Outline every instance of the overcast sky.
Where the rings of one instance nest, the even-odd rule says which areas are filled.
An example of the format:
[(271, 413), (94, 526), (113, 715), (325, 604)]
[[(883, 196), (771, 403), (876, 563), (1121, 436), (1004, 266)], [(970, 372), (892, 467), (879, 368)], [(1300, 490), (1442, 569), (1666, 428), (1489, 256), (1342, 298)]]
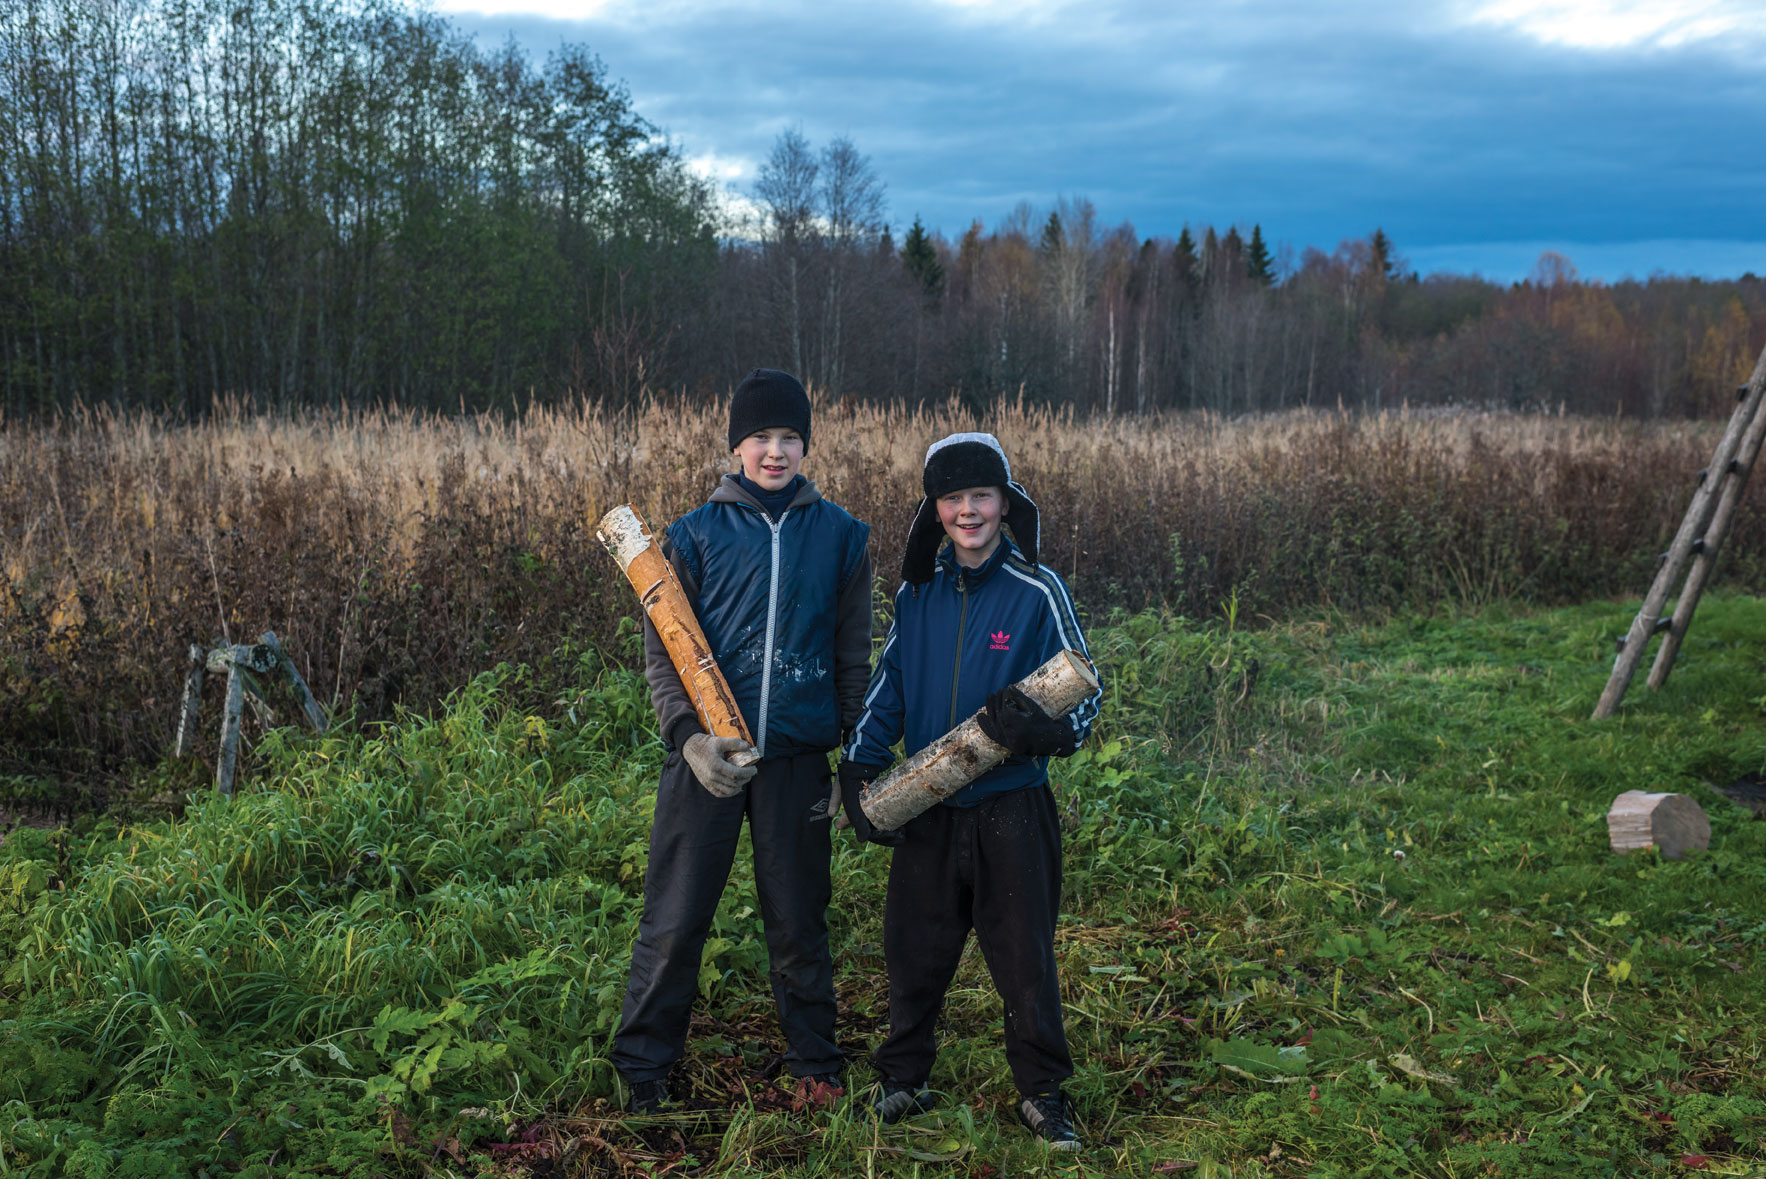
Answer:
[(1382, 226), (1414, 268), (1524, 278), (1543, 249), (1565, 252), (1584, 276), (1611, 280), (1661, 271), (1727, 278), (1766, 265), (1766, 0), (1091, 0), (915, 0), (870, 6), (819, 0), (439, 0), (438, 9), (489, 45), (513, 38), (540, 59), (566, 41), (587, 44), (630, 89), (637, 110), (662, 127), (695, 164), (737, 193), (747, 193), (779, 130), (796, 125), (815, 147), (847, 134), (883, 177), (896, 236), (916, 216), (953, 238), (977, 218), (992, 228), (1022, 199), (1044, 212), (1058, 196), (1090, 198), (1106, 227), (1130, 221), (1141, 236), (1173, 235), (1188, 225), (1260, 224), (1270, 242), (1326, 248)]

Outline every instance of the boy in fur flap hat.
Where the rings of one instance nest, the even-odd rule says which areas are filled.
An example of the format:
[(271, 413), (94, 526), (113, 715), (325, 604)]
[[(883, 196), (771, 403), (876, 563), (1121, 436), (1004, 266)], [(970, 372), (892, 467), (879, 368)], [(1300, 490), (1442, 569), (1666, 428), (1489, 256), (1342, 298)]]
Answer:
[[(1059, 1086), (1074, 1072), (1064, 1030), (1053, 940), (1061, 890), (1061, 851), (1057, 809), (1048, 785), (1046, 758), (1071, 755), (1086, 736), (1100, 704), (1096, 694), (1066, 718), (1051, 718), (1012, 685), (1063, 649), (1087, 650), (1070, 595), (1059, 575), (1036, 562), (1039, 534), (1037, 506), (1011, 476), (1005, 454), (992, 434), (959, 432), (932, 444), (925, 457), (922, 500), (910, 530), (892, 625), (838, 773), (848, 815), (859, 838), (893, 847), (883, 934), (890, 999), (890, 1031), (871, 1059), (882, 1077), (875, 1110), (885, 1123), (930, 1108), (935, 1023), (971, 928), (1004, 1004), (1006, 1053), (1020, 1097), (1019, 1119), (1055, 1149), (1078, 1150), (1068, 1101)], [(1008, 760), (894, 832), (873, 829), (858, 803), (859, 790), (888, 766), (897, 739), (910, 757), (980, 709), (982, 730), (1009, 750)]]
[(768, 948), (771, 988), (787, 1044), (785, 1062), (806, 1100), (821, 1105), (841, 1096), (841, 1054), (834, 1040), (836, 1003), (825, 909), (831, 900), (830, 830), (835, 800), (826, 757), (860, 713), (870, 657), (872, 565), (867, 551), (868, 527), (823, 497), (798, 471), (810, 440), (810, 404), (802, 385), (788, 373), (757, 368), (734, 391), (727, 440), (740, 471), (723, 476), (708, 502), (669, 526), (662, 544), (743, 715), (761, 761), (741, 769), (726, 760), (746, 743), (705, 733), (654, 625), (645, 622), (646, 678), (668, 753), (658, 788), (638, 936), (611, 1059), (627, 1086), (629, 1111), (653, 1113), (670, 1100), (668, 1074), (684, 1053), (703, 949), (746, 819), (752, 840), (755, 880)]

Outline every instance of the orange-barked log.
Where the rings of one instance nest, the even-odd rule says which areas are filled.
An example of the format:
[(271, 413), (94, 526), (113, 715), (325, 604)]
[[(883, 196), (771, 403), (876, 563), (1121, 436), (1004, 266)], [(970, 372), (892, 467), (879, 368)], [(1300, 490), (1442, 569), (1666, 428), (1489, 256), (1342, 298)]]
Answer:
[[(660, 636), (705, 730), (715, 737), (738, 737), (752, 746), (753, 740), (683, 589), (659, 545), (630, 504), (609, 510), (599, 523), (596, 534), (629, 579), (645, 611)], [(727, 759), (738, 765), (749, 765), (759, 760), (757, 752), (745, 751)]]

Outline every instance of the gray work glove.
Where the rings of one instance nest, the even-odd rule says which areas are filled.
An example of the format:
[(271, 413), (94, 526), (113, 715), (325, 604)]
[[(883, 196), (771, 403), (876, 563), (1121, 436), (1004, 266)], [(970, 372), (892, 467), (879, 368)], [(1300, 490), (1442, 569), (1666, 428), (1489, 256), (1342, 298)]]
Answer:
[(738, 794), (757, 771), (754, 765), (738, 767), (726, 759), (730, 754), (752, 750), (748, 743), (736, 737), (715, 737), (700, 731), (689, 737), (682, 746), (682, 755), (703, 787), (717, 798), (728, 798)]

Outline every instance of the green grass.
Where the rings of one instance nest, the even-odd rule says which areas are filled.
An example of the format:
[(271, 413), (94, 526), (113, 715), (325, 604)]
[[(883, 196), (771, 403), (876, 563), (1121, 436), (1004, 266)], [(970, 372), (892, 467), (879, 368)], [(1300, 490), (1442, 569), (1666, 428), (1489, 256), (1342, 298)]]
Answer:
[[(1667, 690), (1635, 688), (1618, 719), (1588, 721), (1631, 605), (1441, 615), (1372, 625), (1325, 618), (1253, 632), (1153, 615), (1117, 616), (1092, 636), (1110, 691), (1096, 740), (1057, 771), (1068, 864), (1059, 943), (1085, 1154), (1052, 1160), (1013, 1125), (998, 1006), (977, 952), (968, 954), (950, 996), (936, 1112), (880, 1129), (854, 1107), (797, 1111), (779, 1076), (752, 881), (740, 858), (703, 967), (683, 1113), (638, 1124), (615, 1118), (607, 1052), (637, 914), (657, 747), (641, 678), (588, 656), (543, 716), (509, 710), (514, 669), (480, 676), (438, 715), (315, 740), (277, 733), (255, 753), (260, 776), (233, 800), (198, 794), (178, 820), (8, 835), (0, 859), (0, 1176), (527, 1174), (1009, 1175), (1035, 1171), (1256, 1176), (1766, 1173), (1765, 962), (1766, 826), (1707, 787), (1766, 769), (1766, 599), (1707, 600)], [(887, 853), (841, 841), (833, 919), (843, 1040), (856, 1057), (876, 1043), (885, 1021), (879, 920)], [(1680, 863), (1608, 851), (1603, 816), (1614, 795), (1631, 788), (1688, 792), (1711, 814), (1712, 850)]]

